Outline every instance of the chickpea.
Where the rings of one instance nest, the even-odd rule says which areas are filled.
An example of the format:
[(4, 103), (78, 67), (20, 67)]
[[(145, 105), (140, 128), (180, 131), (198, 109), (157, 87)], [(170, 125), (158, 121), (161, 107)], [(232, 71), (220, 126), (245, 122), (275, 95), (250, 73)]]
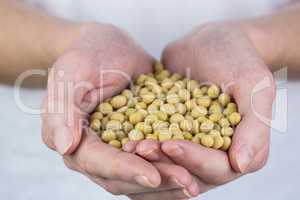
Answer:
[(117, 138), (116, 134), (114, 130), (107, 130), (103, 132), (101, 136), (103, 141), (105, 142), (109, 142), (113, 140), (116, 140)]
[(223, 146), (224, 142), (223, 138), (220, 136), (215, 136), (214, 139), (214, 143), (213, 148), (215, 149), (219, 149)]
[(177, 105), (176, 103), (177, 112), (180, 114), (184, 115), (185, 114), (187, 110), (186, 106), (182, 103), (178, 103)]
[(201, 86), (200, 88), (203, 94), (207, 94), (208, 88), (207, 86)]
[(152, 103), (151, 105), (160, 106), (165, 103), (163, 101), (159, 99), (155, 99)]
[(144, 135), (141, 131), (133, 129), (133, 130), (130, 131), (128, 135), (129, 139), (129, 140), (134, 141), (139, 141), (144, 139)]
[(123, 113), (123, 114), (127, 111), (128, 107), (129, 106), (125, 106), (120, 108), (115, 112), (122, 113)]
[(178, 90), (183, 89), (184, 89), (186, 85), (185, 82), (184, 82), (181, 80), (177, 81), (174, 83), (174, 86), (178, 88)]
[(195, 120), (193, 120), (192, 123), (192, 133), (196, 134), (199, 133), (200, 129), (200, 125), (199, 121)]
[(159, 120), (157, 116), (158, 115), (153, 114), (149, 114), (151, 115), (146, 116), (145, 121), (144, 119), (145, 123), (149, 124), (153, 124), (155, 121)]
[(181, 102), (187, 102), (185, 101), (190, 100), (191, 96), (190, 92), (188, 90), (184, 89), (180, 89), (178, 93), (179, 99), (180, 97)]
[(124, 146), (129, 142), (129, 138), (127, 136), (125, 139), (124, 137), (121, 141), (122, 146)]
[(130, 122), (126, 121), (123, 123), (123, 129), (125, 133), (129, 133), (133, 128), (133, 126)]
[(176, 73), (175, 73), (169, 78), (173, 81), (177, 81), (181, 79), (182, 77), (180, 74)]
[(170, 76), (170, 72), (166, 70), (162, 70), (162, 71), (158, 73), (155, 77), (158, 81), (161, 81)]
[(191, 140), (193, 137), (191, 133), (189, 132), (185, 132), (187, 131), (183, 132), (183, 135), (184, 139), (189, 140)]
[(109, 121), (109, 117), (107, 116), (103, 118), (102, 121), (102, 127), (106, 127), (106, 126)]
[(218, 130), (212, 129), (214, 130), (209, 131), (209, 135), (214, 136), (214, 137), (217, 136), (221, 136), (221, 134)]
[(138, 102), (135, 106), (135, 107), (137, 110), (140, 109), (146, 109), (147, 108), (147, 104), (144, 102)]
[(139, 95), (143, 95), (149, 93), (150, 92), (148, 88), (141, 88), (139, 91)]
[(90, 127), (90, 128), (96, 132), (99, 132), (101, 129), (101, 121), (99, 119), (95, 119), (91, 122)]
[(189, 114), (191, 113), (187, 113), (185, 116), (185, 119), (189, 121), (193, 121), (195, 119)]
[(103, 119), (103, 114), (100, 112), (95, 112), (90, 116), (90, 120), (93, 121), (95, 119), (99, 119), (99, 120)]
[(203, 96), (203, 94), (200, 88), (195, 88), (192, 93), (192, 96), (195, 98), (199, 98)]
[(226, 151), (230, 148), (231, 144), (231, 138), (227, 136), (224, 136), (223, 139), (224, 142), (222, 148), (221, 146), (221, 150)]
[(203, 123), (203, 122), (208, 120), (205, 116), (201, 116), (197, 118), (197, 120), (199, 123)]
[(221, 93), (219, 97), (218, 96), (218, 100), (223, 107), (227, 106), (230, 101), (230, 96), (229, 95), (225, 93)]
[(230, 125), (230, 123), (228, 119), (223, 117), (223, 118), (220, 119), (219, 122), (218, 122), (221, 127), (229, 127)]
[(169, 127), (169, 123), (164, 121), (157, 121), (153, 123), (152, 126), (153, 130), (157, 130), (166, 129)]
[(208, 88), (207, 93), (207, 95), (211, 98), (213, 99), (218, 98), (218, 97), (220, 93), (220, 89), (217, 85), (213, 84)]
[(168, 129), (163, 129), (159, 131), (159, 136), (158, 137), (160, 142), (162, 142), (172, 139), (172, 133), (170, 133)]
[(221, 131), (221, 127), (222, 128), (219, 124), (215, 123), (214, 125), (214, 129), (218, 131)]
[[(149, 92), (147, 93), (146, 93), (142, 95), (141, 96), (144, 103), (149, 104), (153, 102), (155, 98), (155, 95), (153, 93)], [(143, 109), (145, 109), (144, 107)]]
[(213, 113), (209, 115), (209, 119), (214, 122), (219, 122), (222, 117), (223, 117), (222, 113)]
[(112, 113), (110, 116), (110, 119), (113, 120), (119, 121), (119, 122), (123, 123), (125, 120), (125, 116), (121, 113), (120, 113), (114, 112), (116, 113)]
[(209, 147), (213, 147), (214, 143), (214, 139), (213, 136), (207, 135), (203, 135), (201, 138), (201, 144), (206, 147), (211, 148)]
[(207, 108), (210, 106), (211, 102), (211, 101), (210, 97), (206, 96), (202, 96), (202, 97), (197, 98), (197, 104), (201, 106), (203, 106)]
[(175, 113), (176, 111), (176, 109), (174, 105), (172, 104), (164, 104), (160, 106), (160, 110), (165, 113), (169, 115), (171, 115)]
[(174, 83), (174, 81), (169, 78), (167, 78), (163, 80), (161, 84), (161, 87), (167, 89), (169, 89), (173, 87)]
[(221, 130), (222, 137), (223, 136), (228, 136), (229, 137), (233, 135), (234, 131), (231, 127), (223, 127)]
[(180, 123), (180, 126), (181, 130), (186, 131), (191, 131), (192, 129), (192, 125), (191, 121), (184, 119), (186, 120), (182, 120)]
[(134, 108), (128, 108), (125, 113), (125, 115), (129, 117), (131, 115), (135, 112), (136, 112), (136, 109)]
[(203, 122), (202, 122), (200, 126), (200, 130), (203, 132), (207, 133), (208, 132), (214, 128), (214, 124), (211, 120), (207, 120)]
[(206, 108), (202, 106), (195, 106), (191, 111), (191, 115), (193, 118), (197, 118), (201, 116), (205, 116), (208, 112)]
[(176, 123), (174, 123), (170, 125), (169, 130), (169, 131), (174, 135), (182, 134), (182, 132), (178, 124)]
[(116, 95), (118, 96), (113, 97), (110, 102), (113, 108), (117, 109), (122, 107), (126, 105), (127, 104), (127, 100), (125, 96), (121, 95)]
[(140, 122), (135, 125), (135, 129), (140, 131), (145, 134), (149, 134), (152, 133), (152, 126), (148, 124), (147, 124), (144, 122)]
[(147, 134), (146, 137), (146, 139), (158, 140), (157, 136), (153, 134)]
[(173, 114), (170, 118), (170, 123), (179, 123), (185, 119), (184, 116), (178, 113)]
[(198, 89), (198, 85), (199, 86), (197, 81), (195, 80), (188, 80), (187, 83), (187, 90), (191, 92), (193, 92), (197, 87)]
[(185, 139), (183, 135), (181, 134), (175, 134), (177, 135), (173, 135), (172, 139), (177, 140), (184, 140)]
[(116, 148), (121, 148), (122, 145), (120, 141), (116, 140), (111, 140), (110, 142), (109, 140), (109, 145), (110, 145)]
[(164, 70), (164, 65), (160, 62), (156, 61), (158, 62), (155, 62), (154, 67), (155, 72), (158, 73)]
[(122, 91), (122, 95), (126, 97), (128, 99), (129, 99), (133, 98), (133, 94), (132, 91), (128, 90), (130, 89), (126, 89)]
[(138, 123), (139, 122), (143, 121), (144, 117), (142, 113), (139, 111), (137, 111), (133, 113), (129, 116), (129, 119), (130, 123), (134, 125)]
[(215, 113), (222, 113), (222, 108), (220, 104), (212, 102), (212, 104), (209, 108), (209, 112), (210, 114)]
[(180, 99), (178, 95), (176, 94), (170, 94), (166, 96), (166, 99), (169, 104), (176, 104), (180, 102)]
[(155, 113), (159, 120), (166, 121), (168, 118), (168, 114), (162, 111), (158, 111)]
[(193, 100), (187, 100), (185, 103), (186, 109), (187, 111), (191, 111), (193, 108), (197, 106), (197, 104), (195, 100), (196, 99), (191, 99)]
[(111, 129), (112, 130), (121, 130), (122, 129), (122, 125), (120, 121), (115, 120), (111, 120), (107, 122), (106, 127), (107, 130)]
[(101, 103), (98, 107), (97, 110), (104, 114), (104, 115), (108, 114), (113, 111), (113, 109), (112, 105), (106, 102), (105, 103)]
[(238, 111), (237, 110), (236, 104), (234, 103), (229, 103), (225, 109), (224, 108), (223, 114), (227, 116), (228, 116), (234, 112)]
[(238, 112), (234, 112), (228, 116), (228, 120), (230, 121), (231, 125), (235, 126), (235, 125), (239, 124), (239, 123), (241, 120), (241, 116)]

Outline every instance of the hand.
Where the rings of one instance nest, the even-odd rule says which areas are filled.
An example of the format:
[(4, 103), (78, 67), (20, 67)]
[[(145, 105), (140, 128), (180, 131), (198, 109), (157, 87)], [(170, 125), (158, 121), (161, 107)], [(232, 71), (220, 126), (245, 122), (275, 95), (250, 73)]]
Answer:
[(150, 163), (136, 155), (123, 152), (104, 143), (88, 129), (84, 127), (88, 115), (96, 105), (104, 99), (112, 96), (127, 86), (131, 78), (141, 73), (151, 72), (153, 60), (123, 32), (117, 28), (110, 25), (88, 24), (82, 28), (80, 35), (66, 52), (56, 62), (50, 72), (48, 83), (48, 89), (43, 106), (45, 110), (43, 117), (43, 140), (49, 147), (63, 155), (65, 163), (68, 167), (85, 175), (113, 194), (138, 194), (149, 192), (155, 192), (170, 198), (175, 197), (186, 198), (182, 188), (189, 190), (190, 185), (195, 188), (191, 175), (182, 167), (169, 163)]
[[(205, 148), (199, 145), (185, 141), (170, 141), (164, 142), (161, 146), (162, 153), (166, 154), (172, 161), (184, 167), (190, 172), (199, 178), (206, 186), (200, 191), (206, 191), (216, 186), (224, 184), (248, 173), (253, 172), (263, 167), (266, 163), (268, 157), (270, 138), (270, 131), (269, 122), (271, 117), (272, 105), (275, 93), (275, 87), (272, 75), (268, 68), (257, 51), (248, 35), (241, 29), (237, 26), (230, 24), (211, 24), (200, 27), (183, 38), (168, 45), (163, 54), (162, 60), (165, 65), (170, 71), (184, 74), (188, 72), (187, 76), (192, 75), (189, 77), (201, 81), (207, 81), (215, 83), (222, 86), (225, 91), (232, 95), (237, 104), (242, 117), (241, 123), (237, 126), (231, 147), (228, 154), (220, 151)], [(140, 143), (137, 148), (146, 148), (147, 144), (142, 147)], [(155, 151), (160, 151), (158, 147)]]

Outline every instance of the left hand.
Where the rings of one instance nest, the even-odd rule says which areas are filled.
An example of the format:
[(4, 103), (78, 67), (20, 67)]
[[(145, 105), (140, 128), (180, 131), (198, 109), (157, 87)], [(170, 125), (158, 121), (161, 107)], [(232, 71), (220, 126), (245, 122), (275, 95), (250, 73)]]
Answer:
[[(228, 153), (212, 149), (208, 149), (196, 144), (190, 142), (173, 140), (164, 142), (156, 151), (162, 150), (172, 161), (184, 167), (206, 185), (200, 187), (203, 192), (212, 188), (226, 183), (248, 173), (256, 171), (264, 166), (268, 158), (270, 139), (270, 129), (269, 124), (272, 111), (272, 104), (275, 94), (275, 86), (272, 74), (247, 34), (237, 26), (230, 24), (210, 24), (196, 29), (185, 37), (168, 45), (163, 54), (163, 62), (170, 71), (185, 74), (187, 68), (190, 72), (191, 78), (201, 81), (208, 81), (223, 86), (223, 89), (233, 97), (238, 106), (239, 111), (242, 115), (242, 121), (236, 128), (231, 147)], [(136, 149), (143, 149), (150, 144), (140, 143)], [(261, 90), (257, 90), (261, 86), (263, 86)], [(266, 121), (261, 120), (262, 116)]]

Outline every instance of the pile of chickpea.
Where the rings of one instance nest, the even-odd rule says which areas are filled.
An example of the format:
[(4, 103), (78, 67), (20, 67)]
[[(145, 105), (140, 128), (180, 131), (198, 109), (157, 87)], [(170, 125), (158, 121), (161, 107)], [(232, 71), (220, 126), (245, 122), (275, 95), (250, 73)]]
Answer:
[(90, 117), (90, 128), (105, 142), (115, 147), (120, 148), (130, 141), (138, 141), (146, 139), (150, 139), (157, 140), (161, 142), (172, 139), (187, 140), (201, 145), (208, 148), (218, 149), (226, 151), (230, 148), (231, 142), (235, 127), (240, 123), (241, 117), (236, 105), (228, 94), (221, 91), (220, 87), (214, 84), (207, 85), (200, 85), (197, 81), (185, 78), (181, 75), (176, 73), (171, 74), (161, 63), (156, 62), (154, 66), (154, 73), (144, 74), (140, 75), (129, 89), (125, 89), (121, 94), (105, 100), (104, 102), (100, 103)]

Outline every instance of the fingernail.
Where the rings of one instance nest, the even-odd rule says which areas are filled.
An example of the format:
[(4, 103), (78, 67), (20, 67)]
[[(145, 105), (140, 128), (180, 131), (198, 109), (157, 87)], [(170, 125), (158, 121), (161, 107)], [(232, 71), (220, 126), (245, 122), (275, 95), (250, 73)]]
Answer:
[(54, 144), (55, 146), (57, 151), (62, 155), (64, 155), (69, 149), (72, 145), (73, 141), (73, 138), (68, 127), (61, 127), (56, 129), (55, 128), (54, 135), (54, 139), (53, 137)]
[(237, 155), (236, 161), (239, 169), (241, 173), (245, 173), (247, 170), (249, 166), (250, 165), (253, 158), (254, 157), (252, 151), (247, 147), (245, 146), (241, 148)]
[(171, 177), (170, 180), (170, 181), (174, 183), (178, 186), (183, 188), (184, 186), (185, 188), (185, 185), (179, 182), (175, 177)]
[(148, 187), (154, 188), (155, 187), (149, 180), (146, 176), (140, 175), (135, 177), (134, 176), (135, 181), (139, 184), (143, 186)]
[(174, 146), (165, 149), (165, 150), (168, 155), (176, 157), (181, 156), (185, 153), (184, 152), (181, 147), (177, 145), (172, 145)]
[(151, 149), (153, 150), (150, 150), (144, 153), (145, 157), (146, 157), (152, 160), (159, 160), (159, 156), (155, 149)]
[(183, 193), (189, 198), (192, 198), (192, 195), (185, 189), (183, 189)]

